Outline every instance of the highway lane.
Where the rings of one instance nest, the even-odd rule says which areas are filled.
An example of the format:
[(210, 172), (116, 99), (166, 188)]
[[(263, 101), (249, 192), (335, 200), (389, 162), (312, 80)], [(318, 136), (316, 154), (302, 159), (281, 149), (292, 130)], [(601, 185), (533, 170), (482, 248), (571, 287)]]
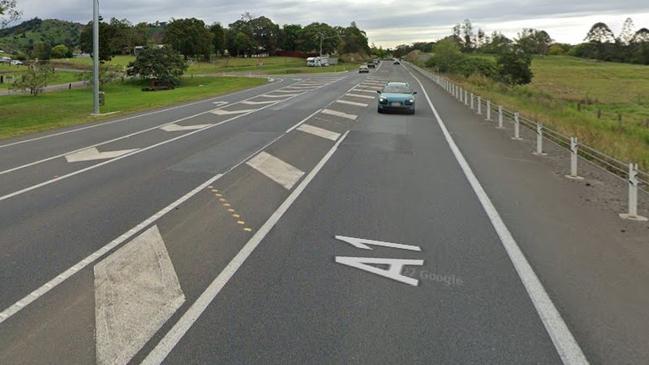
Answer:
[[(166, 363), (479, 363), (510, 364), (533, 363), (551, 364), (563, 362), (489, 219), (459, 166), (422, 95), (416, 116), (378, 115), (373, 106), (368, 108), (319, 176), (262, 242), (238, 272), (194, 322), (195, 313), (182, 319), (194, 323), (173, 347), (175, 335), (167, 335), (152, 357), (156, 361), (167, 351)], [(415, 80), (400, 67), (390, 67), (389, 79), (408, 81), (422, 94)]]
[[(295, 85), (292, 90), (303, 89), (306, 93), (298, 96), (294, 91), (283, 93), (276, 91), (254, 101), (281, 100), (272, 104), (256, 104), (266, 109), (241, 116), (236, 123), (229, 123), (133, 156), (4, 201), (2, 236), (3, 249), (2, 280), (2, 305), (7, 309), (0, 313), (1, 331), (0, 357), (6, 362), (51, 362), (53, 358), (65, 362), (94, 362), (96, 348), (80, 345), (88, 338), (88, 333), (79, 334), (83, 329), (94, 328), (94, 323), (79, 322), (79, 318), (92, 319), (72, 309), (87, 303), (77, 285), (85, 279), (88, 271), (76, 270), (84, 257), (98, 259), (97, 249), (106, 248), (105, 244), (125, 232), (169, 203), (207, 179), (214, 180), (233, 167), (240, 164), (254, 152), (289, 133), (320, 136), (325, 129), (315, 126), (327, 120), (334, 124), (328, 128), (345, 128), (352, 120), (345, 114), (341, 117), (324, 114), (334, 109), (323, 109), (321, 117), (313, 117), (320, 109), (338, 98), (363, 79), (353, 74), (336, 80), (316, 78), (304, 81), (302, 87)], [(310, 125), (286, 131), (305, 117), (317, 118)], [(24, 358), (24, 345), (42, 349), (29, 358)], [(215, 115), (229, 115), (240, 108), (227, 106)], [(94, 290), (84, 291), (94, 303)], [(331, 142), (331, 131), (327, 138), (317, 137)], [(72, 330), (68, 337), (60, 334)]]
[[(321, 88), (315, 98), (305, 90), (303, 95), (291, 96), (287, 94), (281, 98), (260, 98), (273, 100), (275, 104), (262, 104), (249, 107), (266, 108), (248, 115), (210, 115), (211, 122), (229, 120), (233, 122), (200, 131), (189, 131), (192, 135), (119, 160), (101, 160), (67, 163), (63, 157), (48, 164), (57, 164), (46, 170), (42, 164), (16, 172), (29, 175), (27, 181), (13, 178), (13, 173), (1, 175), (3, 192), (9, 193), (63, 176), (63, 174), (97, 166), (91, 170), (2, 201), (0, 236), (3, 247), (1, 274), (2, 307), (6, 307), (48, 279), (176, 199), (209, 177), (230, 167), (250, 153), (279, 135), (290, 125), (305, 117), (327, 103), (327, 99), (339, 94), (338, 88), (347, 89), (356, 81), (352, 79), (330, 84), (334, 79), (328, 77), (314, 83), (313, 88)], [(126, 139), (129, 146), (115, 146), (118, 150), (145, 146), (158, 141), (139, 136)], [(39, 144), (57, 143), (61, 136), (33, 142)], [(184, 132), (171, 132), (174, 139)], [(157, 137), (164, 132), (156, 130)], [(56, 170), (62, 166), (68, 170)]]
[[(582, 363), (579, 345), (592, 363), (643, 363), (647, 350), (641, 345), (648, 321), (635, 309), (647, 302), (646, 289), (638, 282), (618, 284), (625, 275), (647, 276), (646, 266), (631, 264), (610, 243), (623, 247), (630, 242), (612, 237), (606, 215), (589, 211), (583, 220), (575, 216), (574, 185), (563, 184), (529, 163), (497, 167), (502, 156), (529, 160), (529, 152), (503, 142), (472, 114), (418, 73), (411, 74), (403, 67), (386, 64), (366, 77), (352, 74), (334, 83), (225, 124), (0, 202), (1, 282), (0, 363), (199, 363)], [(377, 115), (374, 89), (387, 80), (407, 80), (419, 92), (417, 115)], [(552, 300), (539, 306), (539, 292), (520, 257), (512, 256), (512, 242), (503, 239), (503, 227), (509, 228)], [(540, 204), (519, 179), (523, 179), (544, 201)], [(566, 322), (551, 316), (553, 302)], [(137, 139), (138, 149), (159, 140)], [(588, 252), (590, 244), (608, 255), (604, 257)], [(439, 123), (425, 96), (429, 96), (443, 123)], [(485, 199), (493, 198), (493, 211), (485, 212)], [(459, 152), (476, 172), (468, 174)], [(134, 146), (127, 143), (113, 146), (125, 150)], [(503, 217), (499, 227), (494, 211)], [(39, 286), (51, 280), (52, 288)]]

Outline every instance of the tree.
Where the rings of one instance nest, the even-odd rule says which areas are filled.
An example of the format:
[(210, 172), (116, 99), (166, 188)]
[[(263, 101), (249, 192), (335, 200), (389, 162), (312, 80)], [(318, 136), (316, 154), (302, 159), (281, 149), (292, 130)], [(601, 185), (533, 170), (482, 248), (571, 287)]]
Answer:
[(645, 43), (649, 42), (649, 29), (645, 28), (642, 28), (635, 33), (632, 39), (632, 43), (636, 44), (641, 43)]
[(185, 58), (201, 56), (205, 59), (209, 59), (213, 39), (213, 35), (206, 27), (204, 21), (194, 18), (189, 18), (185, 19), (173, 19), (166, 27), (163, 43), (170, 45), (175, 50), (185, 56)]
[(71, 58), (72, 56), (72, 52), (67, 46), (63, 44), (58, 44), (60, 45), (57, 45), (51, 49), (51, 57), (55, 59), (67, 58)]
[(339, 47), (339, 53), (363, 53), (367, 54), (370, 50), (368, 43), (368, 39), (366, 33), (358, 28), (355, 22), (352, 22), (350, 26), (342, 29), (340, 33), (341, 41)]
[(549, 35), (546, 31), (533, 29), (529, 28), (525, 28), (518, 36), (516, 43), (525, 52), (529, 54), (533, 54), (546, 55), (548, 51), (550, 45), (553, 41)]
[(209, 29), (213, 36), (212, 42), (214, 51), (218, 54), (223, 54), (226, 47), (226, 31), (220, 23), (213, 23)]
[(497, 65), (499, 77), (502, 82), (512, 85), (528, 84), (532, 81), (533, 75), (531, 68), (532, 57), (519, 47), (515, 47), (506, 51), (499, 56), (497, 60)]
[(619, 41), (624, 45), (629, 45), (632, 41), (635, 33), (634, 28), (633, 20), (631, 18), (627, 18), (624, 23), (622, 29), (622, 30), (619, 36)]
[(497, 32), (493, 32), (490, 38), (485, 45), (481, 46), (481, 52), (493, 54), (497, 54), (501, 53), (510, 48), (513, 43), (514, 42), (502, 34)]
[(302, 29), (302, 26), (298, 24), (291, 24), (287, 25), (284, 25), (282, 31), (280, 45), (281, 48), (286, 51), (295, 51), (300, 48), (300, 41)]
[(262, 16), (260, 17), (254, 18), (248, 21), (248, 26), (250, 30), (250, 35), (258, 47), (271, 54), (275, 52), (279, 43), (279, 39), (280, 29), (278, 25), (274, 23), (267, 17)]
[(604, 23), (600, 22), (593, 25), (589, 31), (585, 39), (586, 41), (596, 43), (615, 43), (615, 36), (611, 29)]
[(109, 46), (112, 54), (130, 54), (136, 45), (141, 45), (136, 40), (134, 28), (130, 22), (126, 19), (122, 19), (112, 18), (110, 21), (110, 30), (111, 36)]
[(452, 72), (455, 66), (460, 63), (464, 56), (461, 52), (457, 44), (450, 37), (437, 42), (433, 49), (433, 55), (427, 63), (427, 66), (435, 67), (438, 71), (443, 73)]
[(16, 8), (16, 0), (0, 0), (0, 29), (5, 27), (10, 24), (16, 21), (21, 18), (22, 12)]
[(128, 65), (127, 72), (128, 76), (136, 76), (143, 80), (153, 81), (165, 84), (171, 86), (177, 86), (180, 82), (180, 78), (188, 67), (182, 56), (170, 47), (164, 47), (162, 48), (148, 48), (139, 53), (135, 60)]
[(311, 23), (302, 29), (300, 41), (301, 50), (307, 52), (319, 52), (320, 48), (320, 43), (322, 40), (322, 50), (324, 54), (331, 54), (337, 49), (340, 42), (340, 35), (334, 28), (325, 23)]
[(256, 47), (255, 43), (251, 37), (247, 34), (243, 32), (239, 32), (235, 34), (234, 40), (233, 47), (237, 56), (242, 55), (249, 55), (253, 53)]
[(49, 60), (51, 56), (51, 48), (49, 44), (44, 42), (38, 42), (40, 43), (35, 43), (33, 49), (31, 53), (31, 57), (34, 59), (41, 60)]
[[(113, 29), (109, 24), (100, 20), (99, 25), (99, 59), (102, 61), (110, 61), (114, 54), (111, 48), (112, 40), (114, 36)], [(80, 34), (80, 47), (83, 53), (93, 54), (93, 25), (90, 21), (82, 30)]]
[(27, 92), (32, 96), (36, 96), (42, 93), (44, 89), (48, 84), (50, 78), (54, 71), (52, 67), (48, 64), (40, 63), (33, 63), (28, 66), (27, 70), (14, 83), (11, 87), (14, 90), (19, 90)]

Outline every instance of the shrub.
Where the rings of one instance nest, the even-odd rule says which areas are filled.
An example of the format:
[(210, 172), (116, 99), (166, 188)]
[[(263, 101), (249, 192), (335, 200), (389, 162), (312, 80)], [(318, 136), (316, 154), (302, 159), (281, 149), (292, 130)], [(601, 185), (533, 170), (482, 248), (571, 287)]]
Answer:
[(55, 59), (66, 58), (70, 58), (72, 57), (72, 53), (68, 47), (62, 44), (59, 44), (51, 49), (51, 57)]
[(474, 57), (470, 57), (464, 56), (458, 63), (453, 66), (451, 72), (458, 73), (468, 78), (472, 75), (477, 74), (492, 78), (496, 77), (497, 73), (497, 68), (495, 62), (490, 59), (484, 58)]
[(33, 63), (28, 66), (27, 70), (15, 81), (11, 87), (12, 90), (19, 90), (29, 92), (30, 95), (35, 96), (39, 95), (48, 84), (50, 76), (55, 72), (49, 64)]
[(143, 80), (147, 80), (172, 86), (177, 86), (180, 82), (180, 78), (188, 67), (187, 64), (181, 55), (167, 46), (162, 48), (148, 48), (139, 53), (136, 60), (128, 64), (127, 74), (130, 76), (138, 76)]
[(510, 85), (518, 85), (527, 84), (532, 81), (533, 75), (531, 68), (531, 63), (532, 59), (530, 55), (517, 48), (513, 48), (513, 49), (505, 51), (499, 56), (497, 61), (498, 77), (501, 81)]

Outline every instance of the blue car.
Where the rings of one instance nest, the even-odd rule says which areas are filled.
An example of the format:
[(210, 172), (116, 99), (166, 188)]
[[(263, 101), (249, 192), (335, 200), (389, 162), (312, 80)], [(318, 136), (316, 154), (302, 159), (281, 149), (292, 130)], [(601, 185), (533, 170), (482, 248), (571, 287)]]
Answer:
[(408, 114), (415, 114), (415, 99), (416, 91), (412, 91), (407, 83), (389, 82), (382, 90), (376, 91), (379, 93), (378, 108), (378, 113), (391, 112), (404, 112)]

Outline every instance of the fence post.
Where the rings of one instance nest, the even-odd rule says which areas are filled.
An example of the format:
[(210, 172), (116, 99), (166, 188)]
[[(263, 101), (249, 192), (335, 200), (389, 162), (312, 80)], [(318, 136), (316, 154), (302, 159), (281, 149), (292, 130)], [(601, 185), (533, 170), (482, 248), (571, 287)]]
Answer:
[(522, 138), (520, 136), (520, 126), (519, 113), (517, 112), (515, 113), (514, 114), (514, 137), (511, 139), (516, 140), (522, 140)]
[(638, 215), (637, 206), (638, 208), (638, 184), (639, 182), (637, 177), (638, 171), (638, 164), (629, 163), (628, 184), (629, 188), (628, 193), (628, 213), (619, 214), (621, 218), (630, 220), (639, 221), (646, 221), (649, 220), (645, 217)]
[(503, 108), (500, 104), (498, 107), (498, 129), (504, 129), (503, 122)]
[(543, 124), (537, 122), (536, 127), (536, 135), (537, 133), (536, 140), (536, 150), (533, 154), (541, 156), (543, 156), (547, 154), (543, 152)]
[(489, 100), (488, 99), (486, 103), (487, 109), (486, 120), (489, 121), (491, 121), (491, 101)]
[(471, 95), (470, 106), (471, 110), (474, 110), (475, 103), (474, 102), (474, 95), (472, 92)]
[(481, 115), (482, 113), (481, 97), (479, 95), (477, 98), (477, 114)]
[(577, 137), (570, 137), (570, 150), (571, 154), (570, 167), (570, 174), (564, 176), (570, 179), (579, 180), (583, 180), (583, 177), (578, 175), (578, 150), (579, 146)]
[(469, 104), (468, 97), (469, 93), (466, 89), (464, 95), (464, 101), (465, 105), (468, 105)]

